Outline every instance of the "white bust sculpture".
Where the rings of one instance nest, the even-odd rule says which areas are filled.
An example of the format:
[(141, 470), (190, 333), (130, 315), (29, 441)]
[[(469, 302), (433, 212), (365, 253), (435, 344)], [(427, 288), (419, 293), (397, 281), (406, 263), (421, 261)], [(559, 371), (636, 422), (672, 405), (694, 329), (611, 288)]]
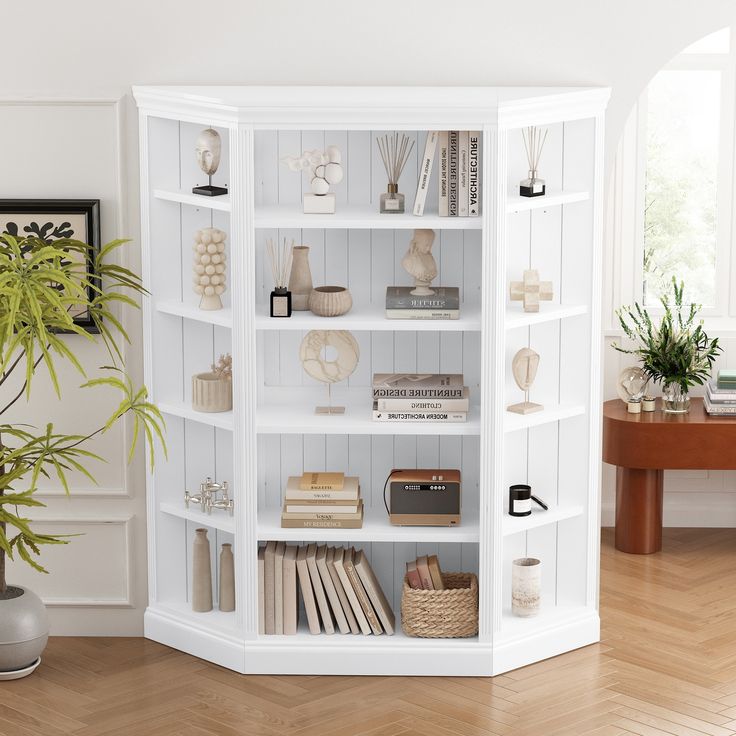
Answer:
[(221, 155), (221, 139), (219, 133), (211, 127), (202, 131), (197, 138), (195, 147), (198, 165), (205, 174), (212, 176), (217, 170), (219, 166)]
[(437, 266), (431, 251), (436, 233), (431, 229), (415, 229), (413, 237), (410, 242), (409, 249), (402, 260), (401, 265), (414, 279), (415, 288), (410, 293), (416, 296), (427, 296), (435, 293), (430, 287), (432, 281), (437, 275)]

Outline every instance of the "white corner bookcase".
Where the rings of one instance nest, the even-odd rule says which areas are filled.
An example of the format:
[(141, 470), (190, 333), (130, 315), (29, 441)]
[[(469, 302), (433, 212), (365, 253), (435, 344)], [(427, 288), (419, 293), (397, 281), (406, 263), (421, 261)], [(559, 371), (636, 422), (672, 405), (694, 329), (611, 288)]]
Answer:
[[(167, 419), (169, 455), (148, 477), (149, 603), (145, 616), (145, 636), (243, 673), (445, 675), (493, 675), (598, 641), (601, 226), (603, 122), (609, 90), (597, 88), (414, 88), (135, 87), (140, 116), (143, 277), (151, 294), (144, 307), (146, 382)], [(404, 563), (421, 554), (438, 554), (444, 570), (475, 571), (479, 579), (479, 635), (469, 639), (434, 640), (396, 636), (310, 635), (305, 627), (295, 636), (258, 635), (257, 548), (269, 539), (350, 544), (364, 549), (399, 619)], [(427, 130), (482, 130), (482, 217), (438, 218), (436, 173), (432, 179), (425, 216), (378, 214), (378, 197), (387, 184), (374, 141), (379, 131), (404, 130), (417, 142), (400, 184), (410, 208)], [(370, 381), (373, 372), (463, 372), (471, 391), (472, 411), (464, 424), (384, 424), (371, 421)], [(282, 530), (278, 519), (286, 478), (306, 470), (340, 470), (360, 477), (366, 512), (362, 530)], [(267, 304), (272, 281), (265, 257), (265, 239), (286, 237), (309, 245), (313, 283), (348, 285), (355, 301), (351, 313), (331, 320), (296, 312), (291, 319), (270, 319)], [(463, 473), (462, 523), (458, 528), (394, 527), (388, 523), (382, 501), (383, 482), (392, 467), (459, 467)], [(414, 227), (435, 228), (439, 284), (461, 287), (461, 319), (446, 322), (386, 320), (382, 315), (386, 285), (409, 283), (400, 263)], [(324, 402), (324, 390), (301, 371), (297, 349), (306, 330), (351, 329), (361, 348), (359, 367), (345, 384), (333, 387), (335, 400), (348, 406), (344, 416), (314, 416), (313, 405)], [(237, 611), (191, 612), (191, 541), (198, 526), (210, 529), (214, 586), (221, 542), (234, 543)], [(336, 188), (336, 215), (302, 215), (301, 198), (307, 180), (279, 163), (281, 156), (331, 144), (341, 147), (346, 178)], [(227, 231), (228, 284), (223, 311), (201, 312), (191, 286), (191, 243), (195, 229), (211, 225)], [(234, 356), (234, 410), (227, 414), (200, 414), (191, 408), (190, 378), (226, 350)], [(543, 567), (543, 606), (537, 618), (521, 619), (510, 614), (511, 560), (526, 555), (540, 557)], [(191, 194), (192, 186), (205, 183), (195, 161), (194, 142), (201, 128), (216, 127), (223, 140), (222, 163), (212, 183), (229, 186), (229, 195), (211, 198)], [(548, 186), (545, 198), (519, 198), (518, 182), (527, 175), (520, 128), (534, 124), (550, 127), (541, 167)], [(506, 412), (506, 406), (522, 399), (509, 371), (512, 355), (526, 345), (542, 356), (532, 396), (545, 410), (525, 417)], [(508, 284), (531, 266), (554, 283), (554, 300), (532, 315), (508, 300)], [(235, 517), (183, 508), (184, 489), (196, 490), (206, 476), (233, 483)], [(520, 519), (506, 515), (508, 485), (528, 481), (551, 508)]]

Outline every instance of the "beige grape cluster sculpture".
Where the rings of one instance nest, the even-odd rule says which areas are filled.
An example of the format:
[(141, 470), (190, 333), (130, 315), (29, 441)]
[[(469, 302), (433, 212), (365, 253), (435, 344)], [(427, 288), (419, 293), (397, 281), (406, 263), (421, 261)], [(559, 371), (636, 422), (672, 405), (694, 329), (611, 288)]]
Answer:
[(201, 296), (199, 308), (205, 310), (218, 310), (223, 308), (221, 297), (226, 288), (226, 262), (225, 247), (226, 233), (216, 228), (204, 228), (195, 232), (193, 276), (194, 291)]

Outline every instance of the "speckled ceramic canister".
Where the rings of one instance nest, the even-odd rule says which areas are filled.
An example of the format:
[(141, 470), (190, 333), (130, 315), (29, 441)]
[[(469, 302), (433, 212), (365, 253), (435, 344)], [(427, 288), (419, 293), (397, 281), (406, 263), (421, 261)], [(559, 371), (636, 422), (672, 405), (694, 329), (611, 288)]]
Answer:
[(524, 617), (529, 617), (537, 615), (540, 609), (541, 589), (541, 560), (534, 558), (520, 558), (512, 561), (512, 613), (517, 616)]

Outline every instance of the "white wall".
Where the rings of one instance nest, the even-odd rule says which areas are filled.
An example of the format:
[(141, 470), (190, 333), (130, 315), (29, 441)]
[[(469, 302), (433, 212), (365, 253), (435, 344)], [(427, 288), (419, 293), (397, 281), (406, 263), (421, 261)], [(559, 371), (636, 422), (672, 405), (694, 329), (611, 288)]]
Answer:
[[(192, 0), (132, 0), (114, 5), (93, 0), (4, 4), (3, 61), (0, 82), (0, 139), (4, 145), (3, 166), (0, 170), (0, 197), (102, 197), (103, 237), (138, 236), (135, 112), (127, 94), (132, 83), (175, 83), (479, 85), (585, 84), (613, 86), (607, 146), (610, 161), (628, 111), (647, 80), (671, 57), (690, 42), (735, 20), (736, 10), (730, 0), (702, 0), (696, 7), (688, 0), (620, 0), (616, 3), (582, 0), (471, 3), (440, 0), (377, 0), (362, 4), (333, 0), (251, 2), (230, 0), (208, 5)], [(48, 515), (58, 519), (55, 529), (84, 527), (88, 533), (68, 547), (45, 554), (54, 577), (34, 577), (31, 584), (48, 599), (62, 604), (52, 609), (53, 630), (61, 633), (140, 633), (145, 602), (145, 563), (143, 478), (140, 463), (125, 472), (123, 432), (107, 436), (100, 448), (112, 462), (101, 474), (102, 488), (95, 497), (81, 487), (71, 500), (49, 497)], [(83, 429), (93, 418), (77, 409), (76, 378), (71, 376), (65, 402), (56, 407), (47, 390), (40, 390), (23, 415), (27, 421), (43, 422), (54, 413), (69, 430)], [(140, 366), (140, 330), (136, 323), (129, 359), (138, 373)], [(97, 353), (88, 355), (90, 367), (101, 363)], [(55, 104), (28, 104), (42, 99)]]

